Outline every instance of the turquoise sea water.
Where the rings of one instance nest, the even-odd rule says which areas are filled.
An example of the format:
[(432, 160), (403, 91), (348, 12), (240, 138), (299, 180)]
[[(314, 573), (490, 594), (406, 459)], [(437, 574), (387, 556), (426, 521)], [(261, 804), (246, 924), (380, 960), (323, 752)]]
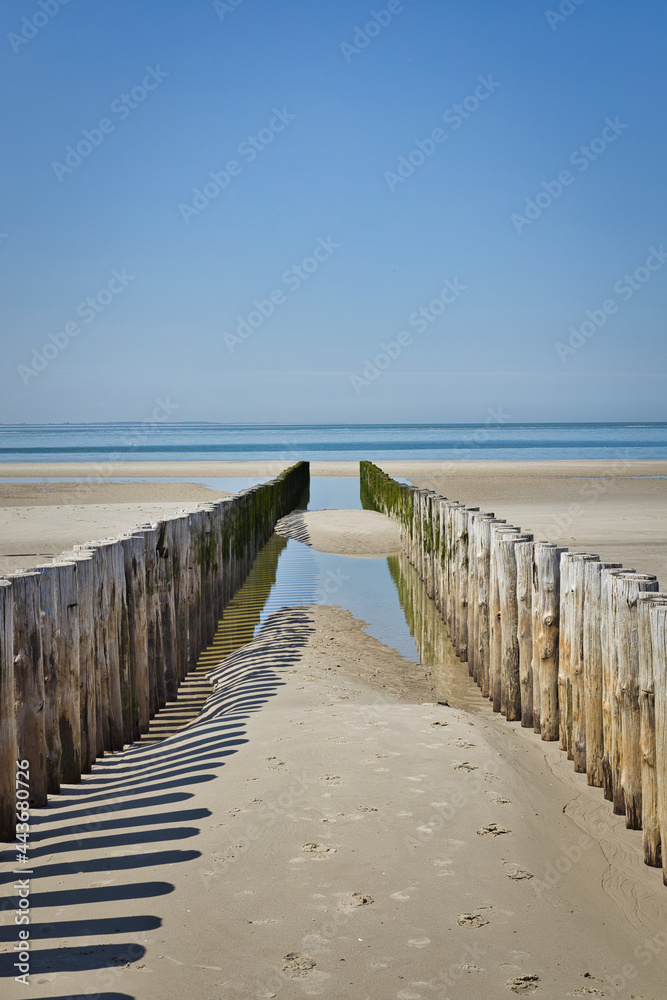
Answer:
[(49, 462), (84, 461), (100, 464), (119, 461), (238, 460), (266, 461), (392, 459), (478, 460), (599, 459), (667, 459), (667, 423), (601, 424), (492, 424), (367, 425), (249, 425), (204, 423), (172, 424), (0, 425), (0, 462)]

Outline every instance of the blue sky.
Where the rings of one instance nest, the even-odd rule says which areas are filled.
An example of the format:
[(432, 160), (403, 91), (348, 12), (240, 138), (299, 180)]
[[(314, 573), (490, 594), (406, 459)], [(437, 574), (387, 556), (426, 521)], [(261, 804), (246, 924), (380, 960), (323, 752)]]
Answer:
[(1, 422), (143, 420), (166, 398), (174, 420), (341, 422), (480, 421), (499, 406), (515, 420), (665, 420), (667, 248), (663, 82), (667, 11), (657, 0), (633, 6), (614, 0), (449, 3), (439, 0), (303, 2), (258, 0), (102, 4), (49, 0), (6, 0), (0, 15), (1, 83), (5, 99), (0, 224), (2, 327)]

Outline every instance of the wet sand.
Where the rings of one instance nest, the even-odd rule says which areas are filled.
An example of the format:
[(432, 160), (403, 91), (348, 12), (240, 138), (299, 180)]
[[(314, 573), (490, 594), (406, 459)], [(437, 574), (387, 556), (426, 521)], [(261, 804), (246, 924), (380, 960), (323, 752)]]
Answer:
[[(158, 745), (137, 745), (100, 761), (92, 774), (33, 816), (37, 837), (33, 847), (33, 992), (44, 998), (97, 994), (153, 1000), (316, 996), (414, 1000), (443, 996), (458, 1000), (531, 994), (546, 998), (620, 996), (659, 1000), (664, 996), (667, 895), (659, 872), (644, 868), (639, 840), (556, 748), (492, 714), (474, 688), (475, 715), (434, 704), (421, 670), (367, 635), (347, 612), (327, 607), (278, 611), (251, 644), (231, 656), (212, 677), (217, 687), (197, 724)], [(7, 963), (15, 928), (6, 922), (0, 962)], [(26, 988), (10, 982), (8, 996), (22, 996)]]
[(292, 538), (320, 551), (350, 556), (382, 557), (397, 554), (402, 551), (399, 526), (381, 513), (364, 510), (340, 510), (336, 509), (293, 513), (281, 519), (276, 526), (276, 533), (286, 538)]

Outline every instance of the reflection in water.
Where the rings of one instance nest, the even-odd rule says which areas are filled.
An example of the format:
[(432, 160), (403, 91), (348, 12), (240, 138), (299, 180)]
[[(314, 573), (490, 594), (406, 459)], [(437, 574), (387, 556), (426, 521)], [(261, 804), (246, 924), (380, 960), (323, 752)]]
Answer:
[(142, 742), (156, 742), (176, 733), (198, 716), (212, 693), (213, 687), (207, 676), (210, 670), (231, 653), (252, 640), (256, 627), (276, 579), (279, 556), (288, 542), (274, 534), (259, 553), (245, 582), (225, 609), (219, 622), (213, 642), (200, 656), (196, 668), (188, 674), (179, 687), (177, 700), (169, 703), (152, 719), (148, 732), (142, 736)]
[(421, 664), (428, 668), (427, 675), (433, 689), (434, 700), (448, 702), (451, 706), (466, 710), (478, 709), (483, 700), (478, 689), (469, 677), (467, 665), (458, 659), (435, 602), (429, 597), (422, 581), (404, 553), (387, 558), (388, 567), (396, 588), (406, 621), (417, 647)]
[[(260, 551), (245, 582), (226, 607), (219, 622), (213, 642), (201, 655), (198, 662), (197, 669), (209, 670), (223, 659), (252, 640), (273, 587), (276, 582), (280, 555), (287, 546), (287, 540), (274, 534)], [(303, 603), (286, 599), (283, 604)]]
[[(272, 613), (281, 608), (313, 604), (340, 606), (365, 623), (364, 630), (411, 662), (420, 662), (425, 668), (433, 700), (444, 701), (455, 707), (471, 711), (485, 703), (469, 677), (467, 666), (457, 659), (442, 619), (418, 575), (403, 553), (387, 558), (357, 558), (319, 552), (298, 541), (273, 535), (258, 555), (245, 582), (222, 613), (212, 645), (201, 654), (197, 667), (181, 685), (178, 699), (157, 716), (144, 740), (162, 739), (195, 718), (213, 688), (205, 675), (231, 654), (252, 640)], [(324, 477), (311, 480), (311, 491), (302, 498), (297, 509), (360, 509), (359, 479)]]

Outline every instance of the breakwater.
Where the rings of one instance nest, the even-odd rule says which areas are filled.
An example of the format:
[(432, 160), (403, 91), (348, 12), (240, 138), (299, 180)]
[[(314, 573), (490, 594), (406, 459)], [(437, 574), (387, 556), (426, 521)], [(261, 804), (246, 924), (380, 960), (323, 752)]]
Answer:
[[(121, 749), (147, 732), (151, 718), (169, 701), (176, 698), (179, 685), (214, 638), (219, 616), (246, 578), (258, 552), (272, 534), (276, 521), (299, 505), (309, 487), (309, 464), (301, 461), (271, 481), (230, 498), (202, 506), (195, 512), (141, 527), (130, 535), (83, 545), (50, 564), (0, 579), (0, 840), (11, 841), (16, 834), (17, 802), (22, 815), (25, 806), (46, 807), (48, 796), (59, 793), (61, 783), (77, 783), (103, 753)], [(30, 780), (17, 798), (16, 761), (26, 762)]]
[(667, 594), (660, 592), (656, 577), (540, 540), (488, 512), (395, 481), (370, 462), (359, 463), (363, 506), (383, 512), (399, 522), (403, 548), (441, 614), (458, 655), (497, 713), (535, 731), (544, 741), (555, 741), (592, 786), (599, 787), (628, 828), (642, 831), (645, 863), (663, 869), (663, 881), (667, 884)]

